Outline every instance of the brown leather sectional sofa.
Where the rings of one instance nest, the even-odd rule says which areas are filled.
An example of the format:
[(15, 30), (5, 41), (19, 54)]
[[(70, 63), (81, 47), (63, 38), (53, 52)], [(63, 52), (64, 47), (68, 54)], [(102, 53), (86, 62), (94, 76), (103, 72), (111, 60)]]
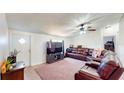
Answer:
[[(115, 57), (111, 57), (114, 59), (110, 59), (106, 62), (105, 60), (105, 62), (103, 61), (104, 57), (104, 54), (107, 52), (104, 50), (102, 50), (100, 55), (96, 57), (97, 58), (92, 57), (93, 49), (87, 48), (72, 48), (71, 51), (67, 51), (66, 53), (66, 57), (69, 57), (84, 61), (87, 61), (87, 63), (79, 70), (80, 71), (75, 74), (75, 80), (118, 80), (121, 76), (124, 71), (124, 68), (120, 66), (114, 58)], [(88, 61), (89, 59), (89, 58), (93, 61)]]
[(97, 58), (92, 57), (92, 54), (94, 49), (88, 48), (71, 48), (71, 50), (70, 51), (66, 51), (66, 57), (69, 57), (73, 58), (84, 61), (88, 61), (89, 59), (93, 59), (92, 60), (100, 62), (104, 55), (105, 51), (106, 50), (101, 51), (101, 55), (99, 56), (97, 56)]

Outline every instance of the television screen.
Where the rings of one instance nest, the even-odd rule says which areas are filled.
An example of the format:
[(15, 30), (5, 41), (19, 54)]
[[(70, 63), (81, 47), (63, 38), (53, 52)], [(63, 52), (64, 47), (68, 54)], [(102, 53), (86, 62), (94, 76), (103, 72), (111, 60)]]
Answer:
[(57, 53), (58, 52), (62, 52), (62, 47), (57, 47), (59, 48), (55, 48), (55, 52)]
[(50, 54), (55, 53), (55, 48), (47, 48), (47, 54)]
[(48, 44), (47, 47), (47, 54), (51, 54), (59, 52), (62, 52), (63, 50), (63, 43), (61, 42), (49, 42), (51, 43), (46, 43)]

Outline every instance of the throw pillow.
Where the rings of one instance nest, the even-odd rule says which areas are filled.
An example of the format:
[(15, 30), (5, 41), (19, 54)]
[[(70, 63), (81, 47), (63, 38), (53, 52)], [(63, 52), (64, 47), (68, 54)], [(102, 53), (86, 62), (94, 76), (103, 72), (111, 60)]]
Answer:
[(97, 56), (100, 57), (102, 49), (101, 51), (101, 49), (97, 49)]
[(95, 49), (88, 49), (88, 55), (91, 56), (92, 56), (93, 50)]
[(97, 50), (94, 49), (93, 54), (92, 52), (92, 57), (95, 58), (97, 58)]

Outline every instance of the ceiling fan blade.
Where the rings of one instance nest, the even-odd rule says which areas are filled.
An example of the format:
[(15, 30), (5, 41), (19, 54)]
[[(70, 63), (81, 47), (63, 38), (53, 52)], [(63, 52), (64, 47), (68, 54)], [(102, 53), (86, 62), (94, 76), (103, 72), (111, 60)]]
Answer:
[(87, 29), (87, 31), (96, 31), (96, 29), (94, 28), (89, 28), (91, 29)]
[(80, 24), (75, 27), (82, 27), (87, 24), (90, 24), (90, 22), (87, 22)]

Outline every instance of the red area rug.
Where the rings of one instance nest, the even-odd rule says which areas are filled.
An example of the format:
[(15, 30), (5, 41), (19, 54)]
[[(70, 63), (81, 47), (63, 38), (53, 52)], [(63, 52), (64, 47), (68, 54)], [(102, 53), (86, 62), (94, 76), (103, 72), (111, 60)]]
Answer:
[(85, 64), (85, 62), (73, 59), (66, 58), (66, 59), (60, 61), (50, 64), (42, 64), (37, 68), (35, 70), (39, 75), (41, 79), (46, 80), (74, 80), (74, 77), (75, 73), (79, 71), (81, 67)]

